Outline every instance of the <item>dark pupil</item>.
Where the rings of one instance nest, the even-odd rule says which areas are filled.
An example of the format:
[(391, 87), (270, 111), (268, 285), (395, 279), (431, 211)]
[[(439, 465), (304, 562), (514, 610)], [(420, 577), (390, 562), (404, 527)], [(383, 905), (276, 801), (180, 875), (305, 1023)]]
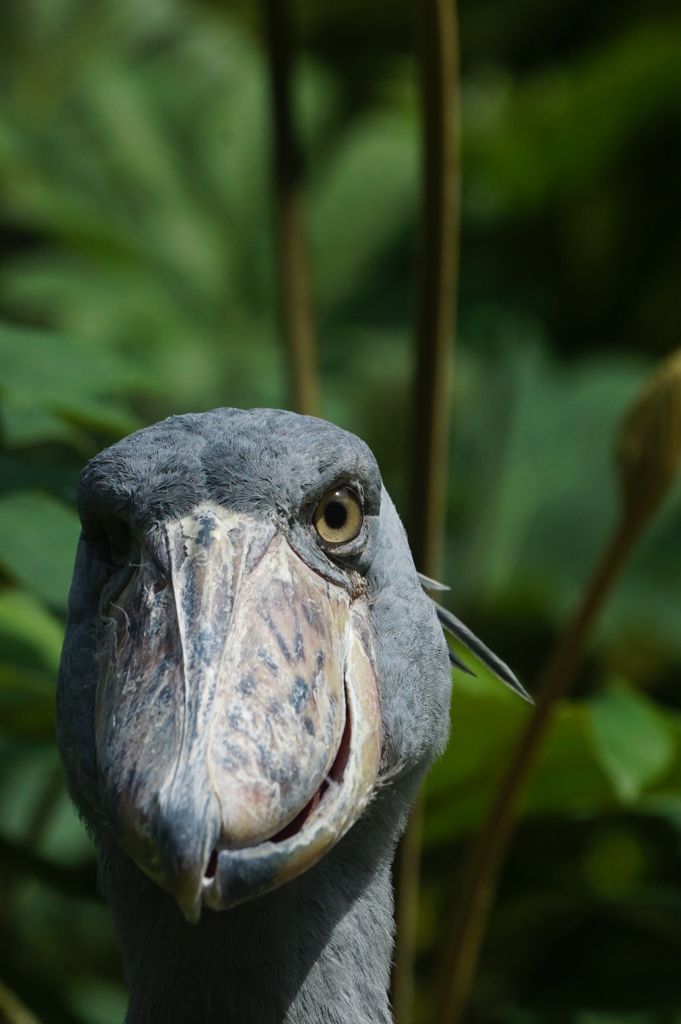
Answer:
[(333, 530), (339, 530), (344, 526), (347, 520), (347, 511), (343, 504), (337, 501), (331, 501), (326, 507), (324, 511), (324, 519), (328, 527)]

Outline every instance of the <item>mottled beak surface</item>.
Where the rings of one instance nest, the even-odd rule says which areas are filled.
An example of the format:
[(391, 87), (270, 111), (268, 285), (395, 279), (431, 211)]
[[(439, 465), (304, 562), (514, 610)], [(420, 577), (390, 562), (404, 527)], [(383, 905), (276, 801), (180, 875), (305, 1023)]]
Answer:
[(197, 921), (203, 904), (221, 910), (280, 885), (313, 865), (358, 819), (373, 792), (380, 756), (380, 714), (377, 684), (365, 600), (313, 571), (273, 526), (207, 503), (142, 540), (138, 557), (117, 595), (104, 594), (101, 609), (100, 672), (96, 714), (98, 775), (104, 811), (114, 835), (144, 871), (175, 895), (188, 919)]

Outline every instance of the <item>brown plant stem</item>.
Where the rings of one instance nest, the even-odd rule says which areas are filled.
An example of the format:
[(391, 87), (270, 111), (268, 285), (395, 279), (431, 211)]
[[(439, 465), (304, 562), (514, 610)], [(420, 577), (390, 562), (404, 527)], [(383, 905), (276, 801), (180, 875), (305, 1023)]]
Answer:
[(420, 795), (412, 809), (406, 830), (400, 842), (394, 868), (394, 886), (397, 924), (399, 929), (395, 946), (391, 999), (396, 1023), (400, 1024), (411, 1019), (414, 994), (414, 977), (415, 945), (418, 917), (419, 874), (424, 812), (423, 799)]
[(458, 28), (454, 0), (425, 0), (417, 5), (420, 20), (424, 142), (424, 188), (421, 242), (420, 301), (418, 314), (413, 409), (413, 438), (410, 482), (409, 537), (418, 570), (436, 578), (442, 571), (446, 506), (447, 453), (450, 409), (451, 360), (454, 345), (456, 294), (459, 257), (460, 201), (460, 117)]
[(303, 171), (303, 158), (294, 127), (291, 100), (291, 27), (287, 0), (263, 0), (269, 58), (274, 128), (275, 172), (281, 317), (288, 352), (291, 398), (294, 411), (310, 415), (319, 415), (319, 386), (310, 271), (301, 194)]
[[(451, 369), (455, 332), (456, 292), (459, 256), (461, 154), (460, 150), (459, 42), (455, 0), (425, 0), (417, 4), (421, 42), (421, 74), (424, 134), (423, 163), (424, 186), (421, 243), (420, 298), (416, 336), (416, 363), (413, 398), (412, 460), (410, 478), (409, 538), (417, 570), (440, 579), (443, 563), (446, 508), (447, 452), (449, 426)], [(412, 1018), (413, 982), (423, 806), (418, 800), (398, 849), (395, 864), (396, 941), (391, 997), (396, 1024), (410, 1024)]]
[(468, 865), (464, 872), (457, 905), (444, 941), (439, 994), (435, 1024), (457, 1024), (467, 1003), (474, 979), (484, 934), (494, 900), (499, 877), (515, 828), (525, 785), (551, 721), (558, 701), (567, 694), (579, 668), (586, 644), (598, 615), (649, 519), (649, 511), (624, 517), (615, 531), (593, 576), (576, 615), (560, 640), (541, 675), (537, 701), (527, 726), (516, 747), (510, 764), (500, 783), (488, 819), (473, 845)]
[(40, 1024), (37, 1017), (31, 1012), (5, 984), (0, 981), (0, 1020), (6, 1024)]

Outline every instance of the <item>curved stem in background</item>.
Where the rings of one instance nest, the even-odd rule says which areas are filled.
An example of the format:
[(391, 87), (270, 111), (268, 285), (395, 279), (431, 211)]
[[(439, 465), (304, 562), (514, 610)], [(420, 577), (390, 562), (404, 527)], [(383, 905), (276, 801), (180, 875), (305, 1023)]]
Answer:
[(309, 257), (305, 233), (301, 189), (303, 174), (303, 158), (294, 127), (291, 100), (291, 24), (286, 0), (263, 0), (269, 58), (274, 129), (275, 168), (281, 317), (288, 353), (288, 363), (292, 404), (295, 411), (310, 415), (319, 415), (319, 386)]
[(557, 702), (565, 696), (574, 680), (593, 626), (602, 607), (648, 521), (648, 514), (624, 515), (609, 543), (574, 619), (560, 640), (542, 674), (536, 704), (526, 729), (515, 749), (512, 760), (498, 788), (491, 812), (471, 851), (458, 896), (458, 900), (444, 941), (438, 1003), (434, 1024), (457, 1024), (466, 1006), (474, 979), (485, 930), (495, 897), (499, 877), (515, 828), (525, 785), (551, 721)]
[[(422, 0), (416, 5), (421, 39), (421, 69), (424, 145), (423, 173), (424, 181), (420, 275), (420, 301), (416, 334), (416, 362), (413, 401), (412, 454), (409, 488), (409, 538), (417, 569), (429, 576), (441, 579), (445, 531), (447, 464), (452, 356), (454, 346), (456, 298), (459, 256), (461, 164), (460, 143), (459, 41), (455, 0)], [(394, 871), (396, 911), (396, 940), (391, 998), (396, 1024), (410, 1024), (412, 1016), (414, 962), (420, 864), (422, 805), (419, 799), (398, 848)]]

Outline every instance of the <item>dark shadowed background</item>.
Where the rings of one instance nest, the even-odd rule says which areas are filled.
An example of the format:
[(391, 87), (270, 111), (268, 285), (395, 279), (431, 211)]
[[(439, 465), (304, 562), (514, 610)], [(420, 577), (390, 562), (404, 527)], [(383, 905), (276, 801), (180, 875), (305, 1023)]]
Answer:
[[(269, 97), (259, 6), (252, 0), (3, 0), (0, 12), (0, 978), (47, 1024), (120, 1024), (126, 1011), (120, 959), (94, 885), (94, 855), (64, 793), (54, 739), (54, 684), (78, 526), (73, 504), (76, 475), (88, 457), (133, 429), (177, 411), (286, 404), (285, 354), (278, 331)], [(681, 344), (681, 7), (667, 0), (460, 0), (464, 180), (460, 292), (448, 492), (446, 602), (514, 668), (528, 688), (579, 595), (617, 515), (612, 434), (652, 364)], [(658, 514), (609, 603), (572, 700), (561, 707), (535, 772), (485, 944), (468, 1019), (501, 1024), (642, 1024), (681, 1021), (681, 488)], [(398, 509), (405, 512), (420, 180), (419, 103), (411, 4), (403, 0), (298, 0), (295, 108), (306, 155), (306, 196), (320, 346), (323, 416), (361, 435), (373, 448)], [(468, 837), (479, 822), (529, 708), (478, 667), (477, 679), (455, 673), (451, 743), (427, 781), (425, 839), (418, 933), (416, 1024), (425, 1022), (432, 1007), (435, 958)]]

